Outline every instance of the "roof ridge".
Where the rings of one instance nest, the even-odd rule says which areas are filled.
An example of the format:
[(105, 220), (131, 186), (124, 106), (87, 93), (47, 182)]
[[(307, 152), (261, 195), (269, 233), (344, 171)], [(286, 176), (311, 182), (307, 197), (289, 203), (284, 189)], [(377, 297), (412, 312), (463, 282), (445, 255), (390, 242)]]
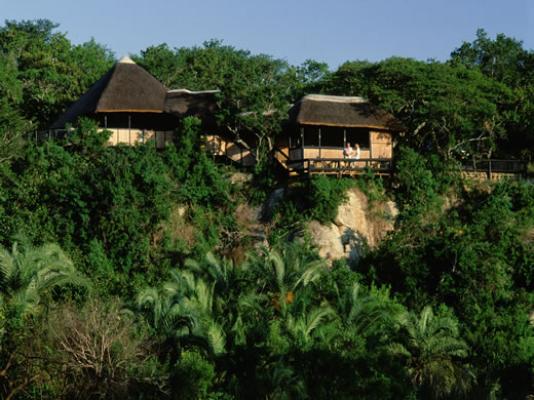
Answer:
[(337, 95), (315, 94), (308, 94), (303, 97), (300, 101), (323, 101), (343, 103), (368, 103), (368, 100), (363, 97), (359, 96), (341, 96)]
[(173, 89), (167, 90), (167, 93), (177, 93), (194, 94), (192, 95), (201, 94), (205, 94), (220, 93), (220, 89), (206, 90), (201, 90), (195, 91), (184, 88), (179, 88), (181, 89)]
[(119, 59), (117, 63), (130, 64), (136, 64), (136, 63), (129, 55), (125, 55)]

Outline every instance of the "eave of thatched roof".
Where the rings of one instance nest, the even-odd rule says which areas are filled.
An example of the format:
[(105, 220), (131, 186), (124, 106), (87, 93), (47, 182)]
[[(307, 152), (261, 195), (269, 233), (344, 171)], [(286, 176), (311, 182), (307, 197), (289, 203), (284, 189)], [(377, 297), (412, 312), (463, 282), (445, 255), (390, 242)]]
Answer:
[(125, 57), (118, 62), (101, 78), (52, 125), (51, 129), (62, 128), (68, 123), (72, 122), (81, 116), (102, 113), (122, 112), (143, 113), (163, 113), (167, 90), (166, 87), (154, 77), (141, 67), (136, 64), (129, 58)]
[(321, 95), (314, 94), (305, 96), (294, 105), (289, 113), (290, 122), (303, 125), (316, 125), (354, 128), (358, 127), (391, 130), (402, 130), (400, 123), (390, 114), (377, 108), (361, 97), (354, 97)]

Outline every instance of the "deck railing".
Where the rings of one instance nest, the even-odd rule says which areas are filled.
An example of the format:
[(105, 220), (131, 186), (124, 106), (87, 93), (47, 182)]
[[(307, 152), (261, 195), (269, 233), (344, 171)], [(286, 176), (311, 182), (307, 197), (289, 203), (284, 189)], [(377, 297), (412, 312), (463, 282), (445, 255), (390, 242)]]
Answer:
[(367, 170), (372, 170), (374, 173), (388, 175), (392, 172), (392, 160), (388, 159), (370, 158), (360, 159), (344, 158), (346, 159), (334, 158), (318, 158), (314, 159), (289, 160), (287, 166), (290, 171), (305, 174), (321, 173), (328, 174), (348, 175), (361, 173)]
[(484, 160), (478, 160), (462, 163), (462, 169), (466, 172), (478, 172), (487, 173), (490, 178), (493, 173), (506, 174), (510, 174), (525, 175), (527, 172), (528, 162), (520, 160), (492, 159), (488, 159)]

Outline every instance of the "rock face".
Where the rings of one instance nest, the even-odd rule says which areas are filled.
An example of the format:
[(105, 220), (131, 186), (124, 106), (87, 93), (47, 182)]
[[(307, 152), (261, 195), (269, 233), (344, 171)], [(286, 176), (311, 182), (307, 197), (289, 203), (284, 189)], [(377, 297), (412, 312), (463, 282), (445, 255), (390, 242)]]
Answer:
[(319, 255), (323, 258), (328, 259), (337, 259), (345, 257), (345, 250), (341, 239), (339, 230), (337, 226), (333, 224), (323, 225), (316, 221), (311, 221), (308, 225), (308, 230), (313, 240), (319, 251)]
[(243, 204), (239, 204), (235, 211), (236, 221), (241, 230), (248, 236), (252, 237), (256, 240), (265, 240), (265, 236), (264, 227), (260, 220), (262, 215), (262, 207), (254, 207), (245, 203), (241, 203)]
[(229, 179), (231, 183), (235, 185), (247, 183), (251, 181), (253, 177), (251, 173), (236, 172), (231, 175)]
[(318, 248), (321, 256), (330, 259), (348, 258), (350, 261), (357, 262), (367, 248), (372, 248), (378, 245), (388, 231), (393, 230), (394, 220), (398, 212), (393, 202), (377, 202), (370, 205), (366, 196), (360, 190), (353, 188), (347, 194), (348, 200), (338, 208), (338, 212), (333, 224), (322, 225), (316, 221), (310, 222), (307, 227), (314, 243)]

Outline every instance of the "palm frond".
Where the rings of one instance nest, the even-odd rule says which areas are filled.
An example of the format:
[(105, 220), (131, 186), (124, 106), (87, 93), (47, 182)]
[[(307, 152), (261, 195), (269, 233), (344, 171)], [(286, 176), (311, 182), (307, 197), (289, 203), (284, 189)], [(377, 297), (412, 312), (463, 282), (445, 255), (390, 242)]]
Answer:
[(268, 255), (268, 258), (274, 270), (277, 287), (280, 289), (284, 288), (285, 275), (286, 269), (285, 263), (281, 255), (276, 250), (272, 250)]
[(226, 337), (224, 332), (222, 328), (215, 322), (211, 322), (208, 327), (207, 334), (208, 342), (214, 354), (217, 355), (223, 354), (225, 352), (226, 342)]
[(320, 326), (321, 322), (330, 316), (336, 315), (334, 310), (330, 307), (319, 307), (311, 310), (311, 311), (306, 317), (306, 325), (305, 334), (309, 336), (315, 330)]
[(319, 262), (314, 262), (309, 265), (301, 275), (299, 279), (295, 283), (293, 286), (293, 290), (294, 290), (301, 285), (305, 287), (311, 283), (316, 282), (323, 274), (326, 270), (326, 265), (321, 261), (317, 261)]

